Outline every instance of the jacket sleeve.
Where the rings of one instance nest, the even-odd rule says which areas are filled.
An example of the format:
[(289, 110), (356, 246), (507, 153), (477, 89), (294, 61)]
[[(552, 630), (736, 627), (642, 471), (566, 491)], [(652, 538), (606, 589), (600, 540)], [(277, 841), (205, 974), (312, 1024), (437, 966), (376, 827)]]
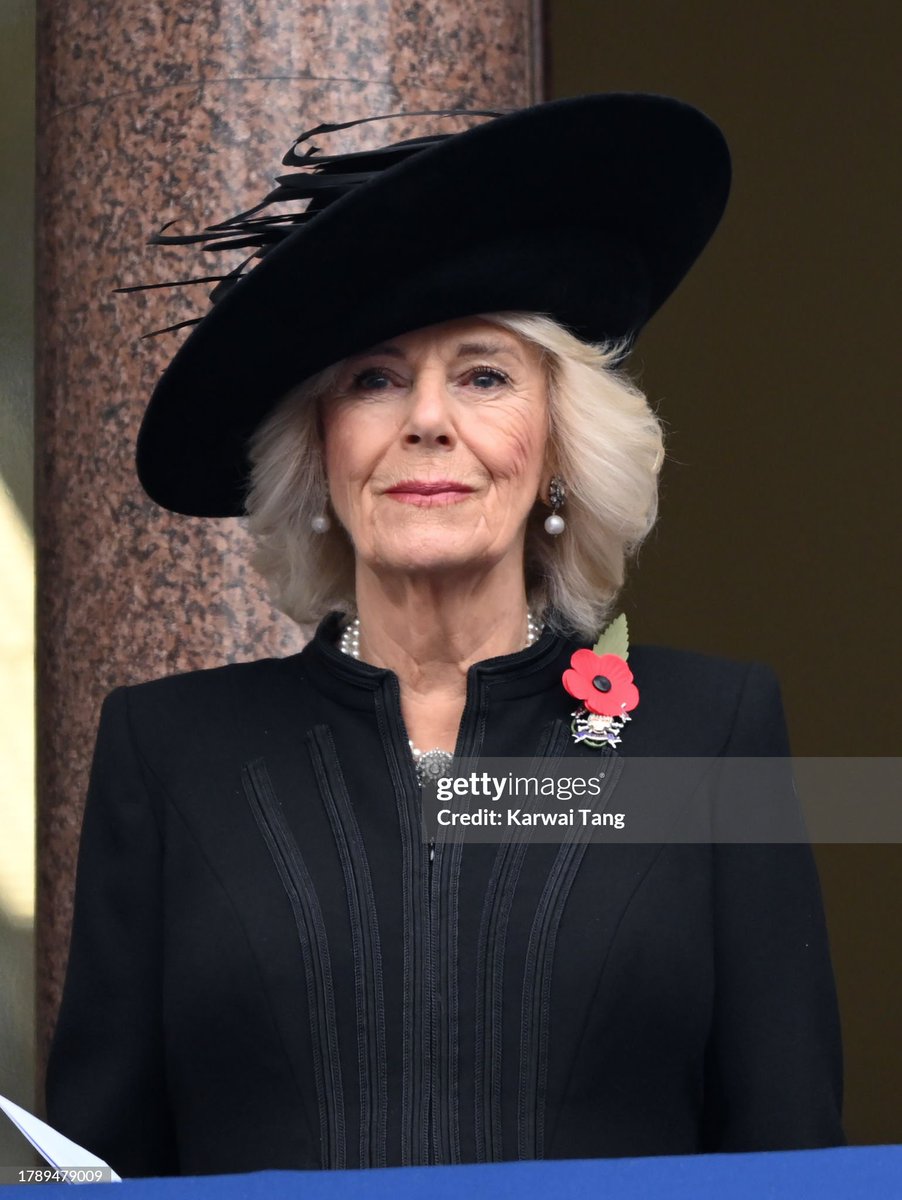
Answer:
[[(705, 1073), (704, 1150), (741, 1151), (814, 1148), (846, 1144), (841, 1124), (842, 1056), (839, 1016), (818, 876), (810, 844), (803, 840), (782, 844), (714, 844), (715, 1005)], [(778, 682), (771, 669), (756, 663), (749, 668), (724, 756), (785, 758), (772, 774), (777, 784), (755, 800), (779, 813), (780, 827), (786, 829), (785, 813), (801, 822), (790, 770), (788, 738)]]
[(178, 1174), (173, 1128), (167, 1104), (162, 1023), (162, 845), (154, 799), (130, 732), (127, 688), (118, 688), (104, 700), (93, 759), (79, 849), (70, 953), (61, 1007), (48, 1061), (46, 1096), (48, 1121), (63, 1133), (105, 1159), (123, 1176)]

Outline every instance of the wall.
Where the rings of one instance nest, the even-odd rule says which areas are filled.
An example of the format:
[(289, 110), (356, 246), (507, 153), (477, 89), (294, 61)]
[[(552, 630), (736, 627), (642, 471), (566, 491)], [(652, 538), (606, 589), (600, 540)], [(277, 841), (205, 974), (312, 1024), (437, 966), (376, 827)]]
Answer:
[[(900, 413), (895, 345), (900, 191), (898, 109), (898, 8), (889, 4), (762, 0), (755, 4), (634, 0), (631, 4), (554, 0), (550, 4), (551, 96), (597, 91), (657, 91), (686, 99), (710, 113), (725, 130), (734, 154), (734, 189), (726, 219), (696, 268), (644, 335), (633, 365), (671, 430), (659, 527), (645, 547), (624, 599), (634, 640), (668, 643), (772, 664), (780, 675), (796, 755), (899, 755), (900, 627), (897, 614)], [(819, 846), (818, 851), (844, 1022), (848, 1134), (853, 1142), (902, 1142), (898, 1089), (902, 1076), (900, 846)]]

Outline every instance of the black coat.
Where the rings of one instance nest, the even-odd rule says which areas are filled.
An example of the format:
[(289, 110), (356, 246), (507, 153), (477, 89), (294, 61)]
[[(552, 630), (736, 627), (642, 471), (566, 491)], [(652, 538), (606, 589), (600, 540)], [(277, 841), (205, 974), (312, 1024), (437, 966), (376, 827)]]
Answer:
[[(334, 614), (300, 654), (173, 676), (111, 693), (103, 707), (82, 834), (69, 968), (47, 1079), (48, 1120), (128, 1176), (532, 1158), (596, 1157), (814, 1147), (841, 1144), (841, 1037), (817, 875), (809, 846), (675, 844), (436, 847), (434, 862), (419, 832), (420, 795), (407, 746), (396, 676), (340, 654)], [(635, 646), (629, 660), (641, 697), (617, 753), (627, 756), (749, 756), (789, 754), (779, 689), (770, 669), (661, 647)], [(560, 683), (575, 643), (546, 633), (532, 648), (471, 668), (458, 753), (549, 757), (593, 752), (572, 746), (568, 724), (576, 704)]]

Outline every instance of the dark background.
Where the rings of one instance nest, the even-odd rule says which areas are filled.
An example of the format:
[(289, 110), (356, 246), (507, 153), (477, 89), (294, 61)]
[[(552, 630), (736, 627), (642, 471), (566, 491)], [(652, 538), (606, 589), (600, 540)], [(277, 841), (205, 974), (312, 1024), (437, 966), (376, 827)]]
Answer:
[[(780, 675), (796, 755), (887, 756), (900, 754), (902, 656), (899, 624), (900, 416), (897, 369), (900, 183), (899, 6), (886, 3), (645, 1), (626, 4), (552, 0), (547, 13), (548, 98), (597, 91), (653, 91), (677, 96), (705, 110), (723, 127), (734, 154), (734, 185), (726, 219), (695, 269), (643, 335), (632, 368), (670, 430), (659, 525), (643, 549), (624, 597), (633, 642), (658, 642), (770, 663)], [(902, 1142), (902, 964), (902, 846), (817, 847), (843, 1017), (846, 1063), (846, 1125), (850, 1142)]]

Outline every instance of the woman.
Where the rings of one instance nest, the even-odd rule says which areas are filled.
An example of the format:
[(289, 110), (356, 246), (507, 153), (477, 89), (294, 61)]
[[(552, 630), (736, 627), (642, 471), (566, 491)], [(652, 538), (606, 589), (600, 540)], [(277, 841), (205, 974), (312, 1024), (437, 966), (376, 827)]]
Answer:
[[(652, 411), (617, 367), (642, 325), (678, 283), (715, 228), (726, 198), (730, 163), (720, 132), (700, 112), (662, 97), (610, 95), (564, 100), (498, 118), (466, 132), (333, 159), (283, 185), (314, 201), (294, 226), (245, 213), (206, 238), (276, 248), (228, 289), (179, 351), (157, 387), (139, 436), (138, 471), (148, 494), (178, 513), (249, 516), (260, 566), (284, 609), (300, 622), (321, 621), (301, 654), (190, 673), (114, 691), (104, 703), (84, 821), (68, 978), (48, 1072), (48, 1119), (128, 1175), (813, 1147), (840, 1143), (841, 1052), (834, 990), (815, 867), (807, 845), (541, 843), (516, 836), (497, 846), (423, 839), (420, 787), (464, 758), (581, 759), (610, 768), (599, 810), (620, 806), (618, 760), (649, 756), (744, 757), (788, 754), (778, 687), (769, 668), (657, 647), (627, 646), (619, 623), (594, 654), (588, 649), (610, 618), (627, 559), (654, 521), (662, 434)], [(766, 802), (794, 805), (790, 789)]]

